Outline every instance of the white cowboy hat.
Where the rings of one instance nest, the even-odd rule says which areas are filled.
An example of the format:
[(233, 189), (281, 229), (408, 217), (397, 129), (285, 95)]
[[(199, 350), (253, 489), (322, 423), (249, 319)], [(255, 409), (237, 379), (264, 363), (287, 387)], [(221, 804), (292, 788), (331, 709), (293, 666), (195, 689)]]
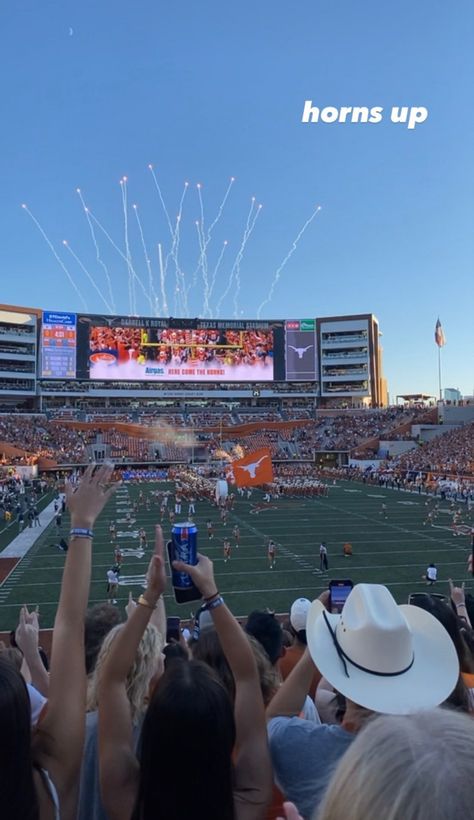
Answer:
[(311, 604), (310, 600), (306, 598), (298, 598), (293, 603), (290, 610), (290, 621), (291, 625), (296, 632), (306, 629), (306, 625), (307, 617)]
[(453, 691), (459, 677), (459, 662), (453, 642), (442, 624), (433, 616), (421, 608), (411, 605), (398, 606), (387, 588), (381, 585), (358, 584), (351, 591), (340, 614), (330, 614), (318, 599), (313, 601), (308, 615), (306, 628), (308, 649), (318, 669), (334, 688), (355, 703), (374, 711), (389, 714), (406, 714), (435, 707), (444, 701)]

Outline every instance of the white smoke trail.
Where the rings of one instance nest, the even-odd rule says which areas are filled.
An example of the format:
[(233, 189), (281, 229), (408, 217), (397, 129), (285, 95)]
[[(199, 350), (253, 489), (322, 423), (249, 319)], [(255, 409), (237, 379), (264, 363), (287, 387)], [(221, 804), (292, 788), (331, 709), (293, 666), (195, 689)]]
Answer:
[(83, 271), (91, 283), (97, 293), (104, 303), (107, 309), (110, 313), (114, 313), (115, 311), (107, 300), (104, 294), (100, 289), (92, 276), (81, 260), (73, 250), (69, 244), (67, 240), (63, 240), (62, 244), (69, 252)]
[[(234, 317), (237, 318), (238, 314), (238, 301), (240, 293), (241, 284), (240, 271), (240, 258), (238, 257), (236, 261), (235, 272), (235, 284), (233, 301), (234, 307)], [(249, 213), (247, 220), (244, 236), (244, 247), (252, 231), (262, 206), (259, 205), (254, 219), (251, 224), (250, 220), (252, 209)], [(252, 197), (252, 203), (255, 203), (255, 197)]]
[(229, 183), (228, 187), (225, 193), (222, 201), (219, 207), (218, 212), (215, 218), (208, 229), (207, 233), (207, 237), (206, 244), (208, 245), (211, 239), (211, 235), (214, 228), (218, 222), (221, 217), (232, 187), (235, 181), (235, 177), (231, 177)]
[(151, 173), (156, 189), (158, 193), (163, 210), (167, 221), (170, 233), (171, 239), (173, 236), (173, 230), (171, 221), (158, 181), (156, 177), (153, 165), (149, 163), (148, 168)]
[(85, 311), (88, 312), (88, 307), (85, 298), (77, 285), (68, 269), (58, 254), (54, 246), (37, 219), (32, 213), (26, 204), (23, 203), (21, 206), (30, 217), (40, 232), (53, 254), (58, 263), (66, 275), (70, 283), (83, 303)]
[[(91, 218), (107, 239), (123, 260), (128, 264), (128, 260), (120, 248), (115, 242), (108, 232), (91, 210), (88, 208), (88, 212)], [(138, 283), (145, 297), (150, 305), (151, 309), (153, 309), (153, 304), (142, 281), (136, 272), (131, 262), (130, 261), (131, 270), (134, 277)]]
[(224, 239), (223, 245), (211, 278), (210, 289), (209, 294), (209, 298), (211, 298), (215, 286), (217, 274), (223, 259), (223, 257), (228, 245), (228, 241)]
[(253, 218), (253, 222), (249, 222), (252, 215), (255, 204), (255, 197), (252, 197), (251, 204), (240, 246), (239, 248), (229, 275), (227, 286), (217, 303), (216, 308), (216, 316), (218, 316), (222, 303), (229, 292), (233, 284), (236, 268), (240, 265), (245, 249), (246, 245), (255, 226), (256, 221), (260, 213), (261, 213), (262, 205), (258, 206)]
[(168, 306), (165, 281), (166, 276), (163, 263), (162, 248), (161, 242), (158, 245), (158, 253), (160, 276), (160, 284), (161, 288), (162, 304), (164, 316), (167, 316), (169, 311)]
[(271, 301), (276, 286), (280, 278), (281, 273), (294, 252), (300, 239), (308, 227), (322, 209), (321, 206), (317, 206), (310, 218), (306, 221), (293, 242), (289, 251), (275, 272), (267, 297), (261, 303), (257, 311), (257, 318), (261, 318), (261, 312), (264, 306)]
[[(211, 240), (213, 230), (221, 217), (232, 187), (235, 181), (235, 177), (231, 177), (223, 198), (219, 206), (216, 216), (208, 228), (206, 237), (204, 230), (204, 213), (202, 196), (201, 191), (201, 184), (197, 184), (200, 205), (201, 217), (200, 222), (195, 223), (199, 226), (198, 235), (200, 253), (197, 265), (193, 273), (192, 281), (192, 285), (196, 285), (198, 274), (200, 269), (202, 270), (204, 286), (204, 292), (203, 315), (212, 315), (209, 303), (211, 288), (209, 277), (207, 250)], [(213, 273), (213, 279), (215, 283), (215, 277)]]
[(184, 202), (189, 185), (189, 184), (186, 180), (179, 204), (175, 230), (172, 243), (174, 249), (172, 257), (175, 264), (176, 274), (180, 282), (180, 290), (182, 294), (183, 315), (187, 317), (189, 313), (187, 298), (187, 291), (185, 274), (179, 263), (180, 233), (181, 224)]
[(110, 303), (112, 306), (112, 313), (116, 312), (115, 302), (112, 288), (112, 284), (109, 272), (107, 267), (101, 256), (93, 225), (90, 219), (86, 204), (85, 202), (80, 188), (77, 188), (76, 191), (82, 204), (89, 228), (96, 253), (96, 260), (103, 268), (106, 278), (109, 293)]
[(125, 251), (130, 287), (129, 291), (131, 296), (130, 314), (137, 315), (135, 279), (133, 269), (129, 242), (128, 225), (128, 206), (127, 183), (127, 178), (125, 175), (120, 181), (122, 197), (124, 224), (124, 237)]
[(151, 265), (151, 261), (148, 252), (145, 240), (142, 226), (138, 211), (138, 206), (133, 203), (133, 211), (134, 211), (138, 227), (148, 275), (148, 282), (149, 296), (155, 306), (154, 315), (159, 315), (159, 299), (156, 293), (153, 280), (153, 273)]

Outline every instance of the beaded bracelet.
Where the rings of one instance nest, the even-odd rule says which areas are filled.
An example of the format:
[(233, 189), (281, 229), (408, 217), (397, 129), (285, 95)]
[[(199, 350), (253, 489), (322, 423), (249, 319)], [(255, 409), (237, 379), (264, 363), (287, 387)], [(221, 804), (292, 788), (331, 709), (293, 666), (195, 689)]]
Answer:
[(212, 610), (225, 603), (223, 597), (219, 595), (220, 596), (216, 598), (208, 603), (205, 604), (205, 609), (209, 611), (210, 610)]
[(87, 528), (71, 528), (69, 534), (71, 537), (80, 538), (93, 538), (94, 534), (92, 530)]

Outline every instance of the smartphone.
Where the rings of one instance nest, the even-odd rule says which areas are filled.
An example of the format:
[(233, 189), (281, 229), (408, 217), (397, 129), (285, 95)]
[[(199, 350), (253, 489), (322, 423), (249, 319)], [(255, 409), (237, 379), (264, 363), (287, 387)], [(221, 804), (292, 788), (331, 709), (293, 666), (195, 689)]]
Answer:
[(330, 599), (329, 604), (329, 609), (332, 614), (337, 614), (341, 613), (346, 600), (353, 587), (353, 582), (349, 579), (344, 580), (334, 580), (330, 581), (329, 586)]
[(177, 572), (172, 565), (172, 561), (179, 559), (175, 552), (174, 544), (171, 539), (167, 544), (167, 551), (170, 568), (173, 591), (176, 603), (186, 603), (197, 600), (201, 600), (202, 596), (200, 592), (194, 584), (191, 578), (187, 573)]
[(180, 618), (175, 616), (171, 616), (167, 618), (167, 625), (166, 642), (169, 643), (173, 641), (179, 642), (180, 638)]

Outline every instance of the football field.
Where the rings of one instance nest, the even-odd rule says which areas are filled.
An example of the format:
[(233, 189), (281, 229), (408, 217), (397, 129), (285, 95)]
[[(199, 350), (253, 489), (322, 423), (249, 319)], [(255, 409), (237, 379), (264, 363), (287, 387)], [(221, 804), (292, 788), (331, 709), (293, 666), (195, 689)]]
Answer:
[[(406, 602), (408, 593), (427, 589), (422, 577), (429, 563), (434, 562), (438, 568), (438, 582), (433, 591), (446, 593), (448, 577), (457, 582), (466, 581), (466, 588), (472, 591), (473, 583), (466, 574), (466, 560), (470, 547), (468, 535), (452, 536), (450, 504), (442, 501), (433, 526), (426, 525), (426, 496), (349, 482), (339, 481), (330, 487), (328, 498), (282, 498), (265, 505), (262, 493), (255, 491), (249, 501), (238, 498), (225, 528), (221, 523), (218, 510), (205, 501), (197, 501), (195, 521), (198, 527), (198, 548), (214, 561), (217, 585), (235, 615), (244, 617), (254, 608), (268, 608), (285, 613), (296, 596), (315, 597), (327, 586), (328, 580), (350, 578), (354, 582), (386, 583), (398, 602)], [(152, 547), (155, 522), (160, 524), (160, 505), (152, 498), (149, 510), (140, 506), (133, 524), (127, 524), (126, 516), (141, 489), (147, 497), (154, 489), (174, 489), (173, 484), (122, 484), (95, 525), (90, 605), (107, 600), (106, 573), (114, 562), (108, 527), (111, 519), (117, 524), (117, 542), (124, 553), (118, 604), (123, 610), (130, 590), (135, 597), (140, 594)], [(42, 628), (52, 627), (58, 599), (65, 554), (58, 549), (53, 523), (0, 587), (0, 631), (16, 627), (19, 608), (23, 603), (40, 607)], [(167, 611), (186, 619), (197, 604), (176, 605), (170, 588), (166, 596)], [(319, 573), (319, 543), (325, 541), (328, 549), (329, 573)], [(269, 537), (277, 543), (276, 568), (269, 570), (266, 546)], [(148, 549), (140, 550), (137, 530), (144, 526), (148, 537)], [(223, 541), (228, 536), (232, 545), (231, 559), (224, 564)], [(353, 558), (343, 557), (342, 546), (348, 540), (353, 546)], [(214, 524), (214, 539), (208, 540), (205, 522), (210, 518)], [(240, 541), (237, 549), (231, 533), (235, 524), (240, 526)], [(471, 524), (466, 508), (462, 504), (462, 524)], [(69, 531), (68, 515), (63, 518), (63, 535)], [(170, 524), (164, 520), (165, 539), (169, 537)], [(387, 505), (387, 518), (382, 511), (382, 503)], [(183, 511), (187, 512), (187, 503), (183, 501)], [(185, 521), (186, 514), (176, 518)]]

